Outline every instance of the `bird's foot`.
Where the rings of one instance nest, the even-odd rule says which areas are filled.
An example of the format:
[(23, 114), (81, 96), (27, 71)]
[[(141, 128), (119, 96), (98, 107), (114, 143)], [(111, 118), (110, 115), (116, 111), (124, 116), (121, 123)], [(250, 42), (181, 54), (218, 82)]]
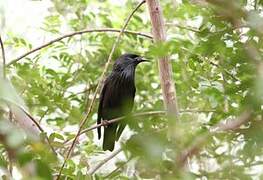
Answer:
[(103, 126), (107, 127), (109, 124), (108, 120), (104, 120), (101, 122), (102, 126)]

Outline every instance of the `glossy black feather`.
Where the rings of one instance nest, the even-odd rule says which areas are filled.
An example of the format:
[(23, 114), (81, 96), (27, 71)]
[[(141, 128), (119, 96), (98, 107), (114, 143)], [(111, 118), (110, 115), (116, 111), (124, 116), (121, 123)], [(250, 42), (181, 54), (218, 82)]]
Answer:
[[(101, 124), (101, 120), (110, 120), (119, 117), (124, 116), (132, 111), (136, 89), (134, 80), (135, 76), (135, 68), (142, 60), (138, 55), (132, 54), (124, 54), (117, 59), (114, 65), (111, 73), (106, 79), (104, 83), (102, 91), (100, 95), (100, 100), (98, 110), (98, 115), (97, 124)], [(108, 150), (112, 151), (114, 148), (115, 140), (116, 142), (119, 138), (126, 125), (124, 121), (111, 124), (104, 128), (103, 146), (103, 150)], [(101, 129), (99, 126), (98, 131), (98, 137), (101, 138)]]

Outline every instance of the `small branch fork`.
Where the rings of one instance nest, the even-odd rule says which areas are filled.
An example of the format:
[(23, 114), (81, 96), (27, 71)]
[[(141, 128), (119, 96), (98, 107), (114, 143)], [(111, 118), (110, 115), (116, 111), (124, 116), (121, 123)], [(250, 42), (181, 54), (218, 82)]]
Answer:
[(61, 176), (62, 170), (63, 170), (66, 163), (66, 162), (70, 156), (72, 151), (74, 148), (79, 135), (80, 135), (82, 129), (87, 121), (90, 114), (93, 108), (94, 103), (97, 95), (101, 91), (101, 87), (106, 75), (106, 73), (110, 64), (114, 52), (121, 39), (121, 37), (125, 30), (129, 22), (133, 15), (145, 2), (145, 0), (144, 0), (140, 2), (128, 17), (125, 22), (111, 50), (110, 54), (106, 63), (103, 71), (101, 76), (97, 87), (95, 91), (94, 96), (87, 111), (87, 113), (86, 115), (81, 122), (80, 125), (79, 129), (69, 149), (66, 154), (64, 161), (59, 171), (59, 173), (56, 179), (59, 180)]

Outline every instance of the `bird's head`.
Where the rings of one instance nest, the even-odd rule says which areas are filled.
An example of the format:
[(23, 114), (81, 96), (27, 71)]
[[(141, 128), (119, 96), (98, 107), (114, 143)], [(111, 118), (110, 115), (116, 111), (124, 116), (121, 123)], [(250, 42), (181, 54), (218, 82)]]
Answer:
[(114, 64), (113, 69), (117, 71), (121, 71), (127, 68), (135, 68), (139, 63), (143, 62), (147, 62), (148, 61), (144, 59), (140, 56), (135, 54), (124, 54), (122, 55), (116, 60)]

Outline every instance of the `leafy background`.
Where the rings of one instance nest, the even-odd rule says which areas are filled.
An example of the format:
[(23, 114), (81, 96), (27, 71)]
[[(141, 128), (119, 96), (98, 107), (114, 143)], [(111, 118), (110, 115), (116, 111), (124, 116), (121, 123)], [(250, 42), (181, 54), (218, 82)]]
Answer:
[[(126, 52), (138, 53), (151, 59), (151, 63), (139, 66), (136, 72), (136, 83), (137, 89), (134, 112), (143, 112), (164, 110), (158, 72), (157, 58), (169, 55), (173, 70), (173, 74), (180, 110), (180, 120), (170, 119), (176, 123), (172, 125), (164, 115), (130, 118), (131, 123), (129, 129), (126, 129), (117, 149), (121, 146), (123, 150), (91, 175), (92, 170), (107, 157), (111, 156), (111, 152), (103, 152), (95, 130), (82, 134), (62, 173), (62, 178), (75, 179), (95, 178), (136, 179), (150, 178), (173, 179), (261, 179), (263, 170), (262, 161), (262, 95), (263, 82), (262, 47), (262, 0), (242, 0), (232, 1), (206, 0), (178, 1), (166, 0), (161, 2), (167, 33), (167, 42), (163, 43), (153, 44), (151, 39), (138, 35), (124, 34), (114, 54), (113, 59)], [(3, 178), (48, 179), (57, 176), (70, 143), (94, 96), (94, 92), (118, 32), (93, 32), (66, 38), (30, 55), (7, 67), (6, 71), (9, 81), (1, 81), (0, 93), (1, 101), (1, 121), (0, 129), (1, 153), (0, 158), (1, 174)], [(109, 1), (81, 0), (52, 0), (43, 22), (35, 28), (42, 31), (45, 42), (69, 32), (91, 29), (110, 28), (121, 29), (124, 21), (139, 2), (135, 1), (124, 1), (120, 4)], [(13, 59), (37, 46), (26, 34), (19, 34), (19, 28), (7, 29), (3, 28), (2, 35), (8, 59)], [(27, 109), (45, 131), (38, 139), (30, 133), (12, 122), (12, 113), (9, 112), (10, 104), (17, 104)], [(151, 25), (145, 4), (134, 15), (128, 26), (128, 30), (151, 34)], [(209, 133), (211, 128), (221, 122), (238, 120), (247, 111), (252, 111), (248, 121), (238, 129), (216, 133)], [(85, 126), (87, 128), (95, 124), (97, 105), (97, 101)], [(195, 149), (183, 163), (180, 160), (189, 147)], [(47, 135), (56, 154), (51, 151), (49, 145), (42, 140)]]

